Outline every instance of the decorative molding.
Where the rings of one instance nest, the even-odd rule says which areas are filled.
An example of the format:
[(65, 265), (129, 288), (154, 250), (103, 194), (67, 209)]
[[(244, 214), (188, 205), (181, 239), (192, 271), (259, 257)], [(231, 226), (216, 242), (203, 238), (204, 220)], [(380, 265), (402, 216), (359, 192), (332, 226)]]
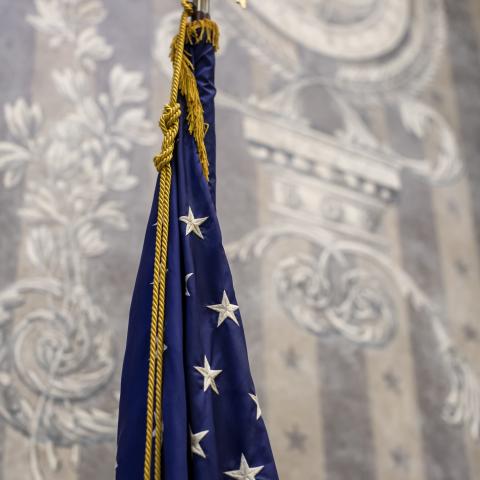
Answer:
[[(153, 124), (145, 118), (148, 93), (143, 84), (143, 75), (116, 63), (107, 75), (107, 90), (97, 94), (95, 77), (98, 64), (113, 57), (114, 49), (99, 33), (98, 26), (108, 13), (100, 0), (70, 0), (66, 2), (35, 0), (36, 13), (26, 19), (46, 39), (51, 50), (74, 52), (71, 64), (57, 64), (51, 73), (53, 90), (65, 104), (65, 113), (55, 119), (45, 119), (40, 105), (21, 98), (4, 107), (8, 138), (0, 143), (0, 167), (5, 188), (13, 188), (24, 181), (25, 189), (22, 208), (17, 211), (23, 221), (25, 243), (21, 246), (28, 272), (34, 272), (34, 278), (22, 278), (0, 293), (0, 415), (5, 422), (28, 439), (30, 473), (25, 472), (25, 477), (40, 480), (52, 477), (50, 472), (75, 469), (80, 445), (114, 440), (116, 433), (116, 400), (108, 388), (118, 362), (114, 345), (111, 319), (95, 301), (88, 275), (92, 261), (108, 251), (110, 230), (126, 231), (129, 227), (122, 202), (111, 199), (135, 187), (139, 181), (130, 172), (129, 158), (135, 145), (152, 145), (157, 139)], [(111, 395), (109, 410), (91, 407), (91, 399), (99, 402), (102, 394)], [(70, 449), (72, 465), (60, 464), (57, 447)]]
[(397, 319), (394, 298), (398, 296), (410, 304), (430, 324), (444, 368), (450, 382), (450, 391), (444, 402), (443, 419), (453, 425), (463, 425), (475, 440), (480, 437), (480, 383), (475, 372), (457, 349), (446, 327), (446, 322), (439, 312), (437, 307), (404, 270), (378, 249), (356, 241), (343, 240), (329, 231), (283, 222), (279, 225), (272, 225), (261, 228), (247, 235), (242, 239), (227, 246), (227, 254), (231, 260), (244, 262), (262, 257), (278, 242), (295, 239), (307, 242), (315, 251), (306, 253), (297, 252), (277, 263), (273, 273), (278, 299), (288, 316), (303, 329), (320, 336), (336, 335), (365, 348), (385, 348), (395, 336)]

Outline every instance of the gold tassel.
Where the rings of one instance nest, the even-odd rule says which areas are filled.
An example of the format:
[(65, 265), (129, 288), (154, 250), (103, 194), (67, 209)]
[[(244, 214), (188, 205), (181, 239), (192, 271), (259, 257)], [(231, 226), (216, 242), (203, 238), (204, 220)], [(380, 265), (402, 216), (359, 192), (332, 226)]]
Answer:
[[(180, 81), (179, 90), (186, 100), (187, 108), (187, 120), (190, 134), (194, 137), (197, 149), (204, 176), (208, 182), (209, 176), (209, 166), (207, 153), (204, 141), (208, 128), (204, 121), (204, 113), (191, 60), (184, 53), (180, 74)], [(215, 52), (219, 47), (219, 29), (216, 23), (209, 19), (196, 20), (188, 24), (186, 32), (186, 44), (193, 45), (205, 41), (213, 45)], [(178, 42), (176, 38), (172, 42), (170, 57), (174, 58)]]
[(200, 43), (201, 41), (205, 41), (213, 45), (215, 51), (219, 50), (219, 42), (220, 34), (218, 26), (216, 23), (209, 19), (201, 19), (193, 21), (189, 24), (187, 29), (186, 36), (186, 40), (187, 44), (192, 45)]

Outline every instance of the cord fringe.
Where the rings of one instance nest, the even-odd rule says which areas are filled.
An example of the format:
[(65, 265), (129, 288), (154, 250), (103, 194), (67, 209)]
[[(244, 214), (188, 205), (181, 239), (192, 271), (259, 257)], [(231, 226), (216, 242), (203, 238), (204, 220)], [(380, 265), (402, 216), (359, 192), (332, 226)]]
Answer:
[(213, 45), (215, 51), (218, 51), (219, 47), (220, 32), (217, 24), (209, 19), (200, 19), (191, 22), (187, 27), (186, 38), (186, 43), (190, 45), (198, 44), (202, 41), (205, 41)]
[[(204, 141), (208, 126), (204, 121), (204, 112), (200, 97), (194, 72), (194, 66), (185, 51), (180, 72), (180, 77), (179, 90), (186, 100), (187, 106), (187, 121), (189, 128), (189, 133), (194, 137), (198, 152), (200, 161), (205, 178), (209, 180), (209, 166), (208, 157)], [(194, 45), (204, 41), (211, 43), (216, 51), (219, 49), (219, 29), (217, 24), (209, 19), (201, 19), (189, 23), (186, 30), (185, 43), (190, 45)], [(173, 61), (175, 57), (178, 41), (176, 36), (172, 42), (170, 56)]]

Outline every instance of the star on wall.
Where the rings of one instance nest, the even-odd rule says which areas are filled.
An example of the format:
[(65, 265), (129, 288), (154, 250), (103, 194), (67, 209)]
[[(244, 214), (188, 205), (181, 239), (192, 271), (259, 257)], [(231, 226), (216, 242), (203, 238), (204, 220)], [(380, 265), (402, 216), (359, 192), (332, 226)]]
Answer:
[(455, 266), (459, 274), (464, 277), (467, 276), (468, 272), (469, 272), (469, 268), (465, 261), (462, 259), (457, 259), (455, 262)]
[(390, 371), (386, 371), (383, 375), (383, 380), (388, 389), (397, 394), (401, 393), (400, 381), (397, 375), (393, 372), (389, 370)]
[(392, 461), (394, 464), (398, 469), (407, 470), (409, 469), (410, 456), (409, 455), (402, 447), (395, 447), (397, 448), (393, 449), (390, 453)]
[(290, 451), (297, 450), (300, 452), (305, 452), (305, 445), (307, 440), (307, 436), (299, 430), (298, 426), (295, 426), (292, 430), (285, 432), (288, 440), (289, 446)]
[(466, 324), (463, 328), (463, 333), (466, 340), (469, 341), (473, 342), (477, 341), (479, 337), (479, 333), (478, 332), (472, 325)]
[(223, 370), (212, 370), (206, 356), (204, 358), (204, 366), (202, 367), (198, 366), (194, 366), (195, 370), (197, 370), (204, 378), (204, 392), (206, 392), (210, 386), (216, 394), (220, 394), (219, 393), (215, 380), (215, 378), (221, 374)]
[(200, 443), (210, 431), (204, 431), (194, 434), (190, 428), (190, 430), (191, 450), (193, 454), (195, 454), (203, 458), (206, 458), (206, 455)]
[(295, 347), (290, 347), (285, 354), (285, 362), (288, 367), (293, 369), (297, 369), (298, 367), (298, 363), (299, 361), (297, 351), (293, 348)]
[(237, 326), (240, 326), (235, 314), (235, 313), (239, 308), (237, 305), (231, 304), (227, 295), (226, 291), (223, 292), (222, 304), (206, 306), (206, 307), (219, 313), (218, 318), (218, 323), (217, 327), (220, 327), (227, 318), (231, 319)]
[(201, 225), (207, 221), (209, 217), (199, 218), (195, 218), (191, 207), (189, 207), (189, 211), (187, 216), (182, 216), (178, 219), (182, 222), (186, 224), (186, 236), (192, 233), (192, 232), (196, 234), (199, 238), (204, 239), (203, 233), (200, 228)]
[(242, 453), (239, 469), (235, 471), (224, 472), (224, 474), (232, 478), (240, 480), (256, 480), (256, 476), (263, 470), (264, 466), (250, 467), (244, 455)]
[(195, 273), (190, 273), (185, 276), (185, 295), (188, 297), (192, 296), (191, 295), (188, 289), (188, 281), (194, 274)]
[(249, 395), (256, 405), (257, 409), (256, 418), (258, 420), (260, 418), (262, 414), (261, 409), (259, 403), (258, 397), (254, 394), (252, 394), (250, 393)]

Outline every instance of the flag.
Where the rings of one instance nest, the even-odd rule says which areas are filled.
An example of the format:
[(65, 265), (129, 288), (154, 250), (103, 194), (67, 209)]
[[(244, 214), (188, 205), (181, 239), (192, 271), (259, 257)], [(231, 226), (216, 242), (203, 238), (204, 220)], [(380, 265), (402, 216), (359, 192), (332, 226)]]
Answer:
[[(165, 233), (164, 225), (159, 224), (159, 209), (166, 207), (161, 201), (166, 179), (159, 175), (132, 300), (122, 376), (118, 428), (116, 480), (160, 479), (165, 480), (211, 480), (231, 478), (245, 480), (274, 480), (278, 477), (257, 393), (250, 372), (240, 306), (235, 294), (230, 270), (224, 249), (215, 204), (215, 134), (214, 87), (215, 51), (218, 41), (218, 28), (212, 21), (204, 19), (181, 26), (172, 54), (175, 72), (180, 72), (178, 101), (181, 112), (169, 168), (168, 242), (165, 270), (156, 281), (154, 267), (159, 241)], [(161, 292), (161, 278), (165, 279), (164, 304), (159, 303), (158, 311), (164, 310), (163, 344), (158, 344), (162, 334), (153, 335), (152, 320), (155, 316), (156, 288)], [(148, 412), (153, 413), (148, 398), (154, 402), (153, 423), (149, 431)], [(162, 128), (174, 130), (173, 122), (164, 120)], [(172, 103), (167, 111), (170, 119), (176, 117)], [(182, 2), (185, 8), (182, 23), (190, 11), (186, 2)], [(157, 399), (161, 390), (161, 410)]]

